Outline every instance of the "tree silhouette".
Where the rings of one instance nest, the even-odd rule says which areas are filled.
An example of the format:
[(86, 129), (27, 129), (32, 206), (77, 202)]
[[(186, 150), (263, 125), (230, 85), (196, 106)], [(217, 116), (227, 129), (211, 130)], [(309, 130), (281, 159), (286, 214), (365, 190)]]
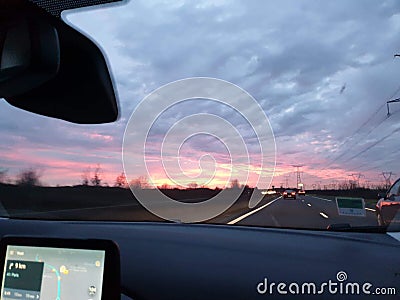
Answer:
[(89, 185), (90, 175), (90, 167), (86, 168), (83, 172), (81, 176), (82, 178), (82, 185), (87, 186)]
[(196, 189), (198, 186), (199, 185), (195, 182), (190, 183), (188, 185), (188, 189)]
[(41, 176), (38, 171), (38, 170), (32, 168), (25, 170), (24, 170), (20, 172), (17, 176), (16, 183), (17, 185), (26, 186), (39, 186), (40, 184), (40, 180), (39, 180)]
[(127, 185), (127, 180), (125, 175), (123, 171), (121, 174), (116, 177), (115, 183), (114, 185), (115, 187), (119, 187), (126, 188), (128, 184)]
[(160, 186), (158, 186), (158, 189), (166, 190), (172, 188), (166, 183), (165, 183)]
[(230, 187), (233, 188), (240, 188), (240, 184), (238, 179), (233, 179), (232, 178)]
[(101, 169), (99, 165), (98, 165), (95, 170), (93, 176), (90, 180), (92, 185), (95, 186), (100, 186), (101, 184), (102, 179), (101, 176)]
[(148, 177), (142, 176), (139, 177), (130, 181), (129, 183), (129, 187), (133, 189), (144, 189), (149, 188), (149, 184), (147, 178)]
[(4, 183), (6, 181), (7, 175), (7, 171), (9, 170), (2, 168), (0, 168), (0, 183)]
[(91, 167), (87, 167), (83, 172), (81, 176), (82, 179), (81, 184), (85, 186), (91, 185), (94, 186), (101, 186), (102, 180), (102, 170), (99, 164), (94, 170), (92, 175), (92, 169)]

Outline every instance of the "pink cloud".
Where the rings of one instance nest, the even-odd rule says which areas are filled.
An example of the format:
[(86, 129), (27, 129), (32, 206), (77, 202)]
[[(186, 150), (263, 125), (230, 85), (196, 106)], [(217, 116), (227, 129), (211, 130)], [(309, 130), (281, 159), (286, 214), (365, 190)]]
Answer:
[(85, 135), (89, 137), (91, 139), (97, 140), (101, 140), (107, 142), (111, 142), (115, 139), (112, 136), (108, 135), (101, 134), (97, 133), (86, 133)]

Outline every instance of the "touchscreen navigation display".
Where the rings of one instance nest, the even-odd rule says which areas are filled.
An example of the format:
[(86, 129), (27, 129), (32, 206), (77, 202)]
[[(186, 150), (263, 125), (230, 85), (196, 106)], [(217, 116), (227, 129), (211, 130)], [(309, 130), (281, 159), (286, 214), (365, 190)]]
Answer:
[[(22, 238), (16, 244), (11, 241), (2, 247), (2, 266), (1, 299), (8, 300), (34, 300), (89, 299), (110, 299), (109, 292), (104, 286), (104, 282), (114, 281), (119, 278), (119, 268), (110, 269), (110, 261), (115, 265), (118, 260), (110, 260), (110, 253), (109, 249), (98, 247), (94, 249), (81, 249), (77, 246), (86, 246), (87, 242), (80, 242), (72, 247), (64, 247), (54, 246), (55, 242), (49, 246), (43, 241), (43, 245), (39, 245), (40, 239), (27, 239), (27, 246)], [(108, 276), (104, 275), (108, 272)]]
[(41, 299), (45, 300), (78, 299), (102, 299), (102, 292), (105, 257), (105, 250), (78, 249), (15, 245), (7, 245), (2, 278), (1, 295), (1, 299), (8, 300), (20, 299), (24, 300)]

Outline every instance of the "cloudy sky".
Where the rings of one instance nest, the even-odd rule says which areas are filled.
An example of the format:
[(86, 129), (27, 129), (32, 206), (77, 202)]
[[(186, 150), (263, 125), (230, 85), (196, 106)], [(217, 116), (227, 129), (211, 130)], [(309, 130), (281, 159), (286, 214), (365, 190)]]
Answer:
[[(290, 185), (295, 186), (294, 165), (302, 165), (302, 179), (309, 188), (315, 184), (326, 184), (351, 179), (350, 174), (362, 173), (364, 181), (378, 183), (382, 181), (381, 171), (398, 172), (400, 165), (397, 155), (400, 133), (400, 104), (391, 105), (392, 115), (386, 116), (386, 101), (400, 96), (400, 58), (394, 59), (394, 53), (400, 53), (400, 2), (395, 0), (375, 1), (144, 1), (137, 0), (121, 6), (110, 6), (64, 13), (63, 18), (101, 45), (108, 59), (118, 92), (121, 112), (119, 121), (113, 124), (82, 126), (38, 116), (13, 108), (4, 101), (0, 101), (0, 168), (8, 169), (8, 177), (13, 178), (20, 170), (32, 167), (41, 171), (43, 183), (50, 185), (78, 184), (85, 169), (101, 166), (105, 183), (112, 185), (116, 176), (123, 171), (122, 144), (125, 128), (131, 115), (142, 99), (157, 88), (174, 81), (190, 77), (212, 77), (228, 81), (245, 90), (256, 99), (268, 118), (275, 136), (276, 148), (276, 169), (272, 184), (279, 185), (288, 179)], [(162, 144), (162, 137), (176, 122), (190, 115), (204, 113), (217, 115), (231, 124), (243, 138), (251, 157), (246, 169), (257, 171), (260, 164), (256, 161), (260, 153), (253, 127), (270, 125), (262, 119), (258, 124), (249, 124), (241, 114), (221, 104), (205, 99), (193, 99), (167, 110), (154, 122), (148, 138), (151, 151), (150, 172), (156, 184), (173, 183), (161, 170), (157, 154), (159, 150), (151, 148)], [(224, 143), (231, 138), (228, 132), (218, 137), (200, 133), (181, 142), (181, 169), (172, 169), (176, 180), (180, 173), (187, 177), (184, 184), (192, 181), (213, 186), (221, 186), (235, 166), (229, 167), (232, 158)], [(201, 131), (200, 124), (186, 124), (180, 134)], [(130, 177), (146, 175), (146, 170), (133, 170)], [(144, 149), (137, 149), (138, 157), (143, 156)], [(151, 167), (152, 161), (159, 167)], [(237, 169), (245, 168), (242, 163)]]

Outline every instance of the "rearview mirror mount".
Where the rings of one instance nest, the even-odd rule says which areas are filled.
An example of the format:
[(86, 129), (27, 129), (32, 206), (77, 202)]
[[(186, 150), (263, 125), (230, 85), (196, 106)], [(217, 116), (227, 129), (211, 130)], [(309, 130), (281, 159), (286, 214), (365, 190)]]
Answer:
[(1, 51), (0, 62), (0, 96), (6, 98), (25, 93), (32, 89), (37, 87), (54, 77), (58, 71), (60, 63), (60, 53), (58, 36), (55, 28), (50, 24), (44, 20), (28, 12), (23, 13), (13, 10), (2, 10), (0, 16), (0, 30), (1, 42), (0, 47)]

